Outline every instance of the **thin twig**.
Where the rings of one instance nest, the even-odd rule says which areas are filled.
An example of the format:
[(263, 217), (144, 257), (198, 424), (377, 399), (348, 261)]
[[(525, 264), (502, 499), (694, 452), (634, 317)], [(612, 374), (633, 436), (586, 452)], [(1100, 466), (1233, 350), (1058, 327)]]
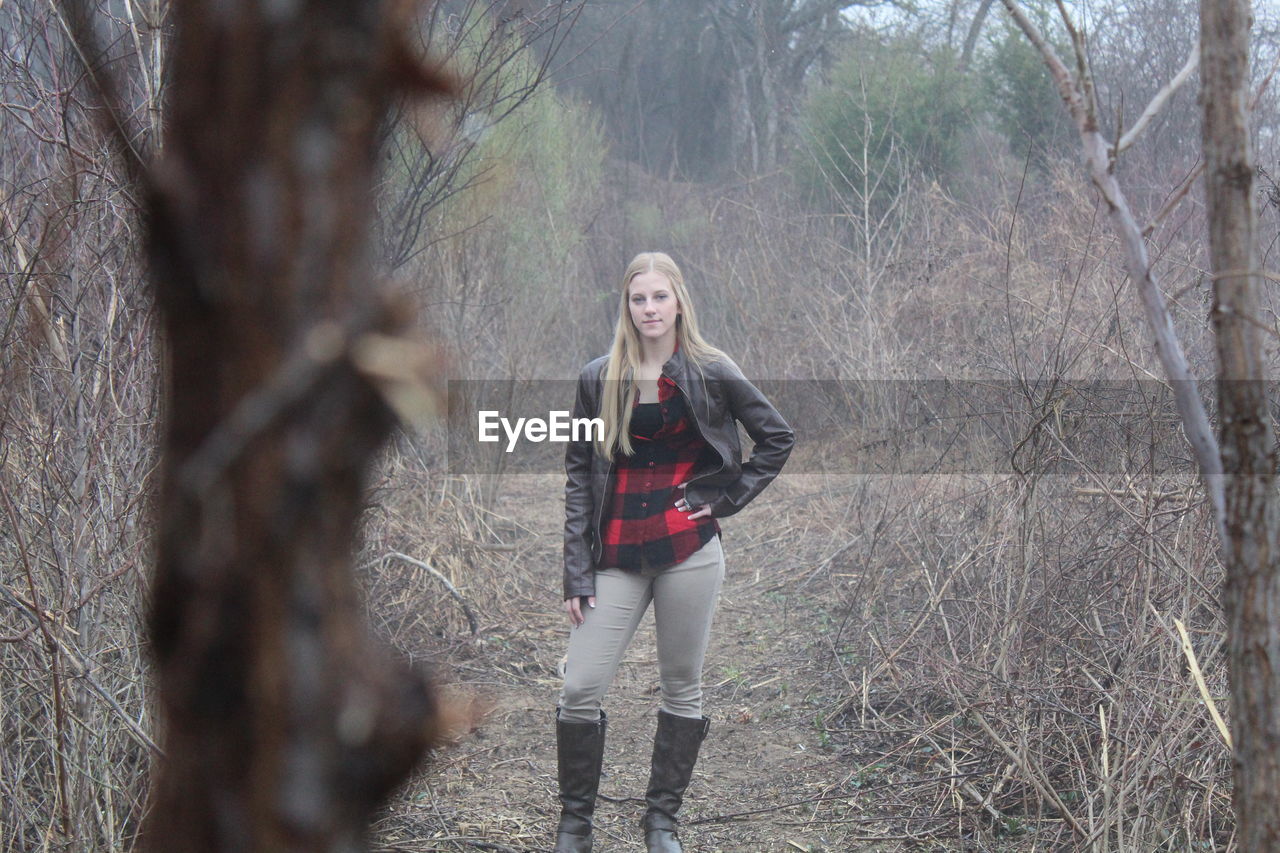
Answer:
[(1198, 68), (1200, 54), (1199, 43), (1197, 39), (1184, 66), (1153, 98), (1129, 131), (1124, 134), (1115, 145), (1113, 155), (1117, 155), (1130, 147), (1155, 116), (1162, 110), (1168, 101)]
[(1145, 238), (1149, 238), (1156, 228), (1182, 201), (1205, 170), (1205, 162), (1201, 159), (1190, 173), (1171, 194), (1159, 211), (1143, 229), (1141, 234)]
[(977, 709), (971, 709), (968, 716), (978, 723), (991, 740), (998, 746), (1023, 773), (1040, 795), (1056, 809), (1071, 828), (1081, 837), (1088, 838), (1089, 834), (1052, 789), (1031, 766), (1026, 756), (1021, 755), (1000, 737)]
[(0, 495), (3, 499), (7, 514), (12, 524), (11, 531), (17, 546), (32, 601), (30, 612), (44, 640), (49, 662), (49, 672), (53, 695), (55, 727), (53, 749), (58, 790), (58, 804), (64, 836), (71, 836), (70, 805), (68, 791), (68, 773), (65, 756), (66, 714), (58, 650), (49, 622), (41, 608), (27, 545), (18, 522), (17, 512), (6, 484), (0, 483)]
[[(1085, 159), (1093, 182), (1108, 205), (1110, 216), (1123, 247), (1127, 271), (1137, 287), (1149, 328), (1155, 340), (1157, 355), (1173, 392), (1185, 436), (1195, 455), (1202, 484), (1213, 508), (1218, 542), (1226, 542), (1224, 478), (1218, 442), (1201, 399), (1184, 350), (1176, 334), (1166, 298), (1154, 273), (1143, 235), (1114, 173), (1110, 146), (1096, 125), (1093, 95), (1087, 75), (1077, 82), (1014, 0), (1001, 0), (1011, 17), (1041, 54), (1077, 126)], [(1083, 45), (1070, 24), (1065, 7), (1058, 1), (1059, 9), (1073, 35), (1079, 60), (1083, 64)]]
[[(71, 675), (84, 681), (108, 706), (123, 723), (135, 741), (140, 745), (158, 755), (163, 756), (164, 752), (119, 703), (115, 697), (91, 674), (92, 664), (89, 658), (77, 648), (59, 635), (49, 631), (46, 636), (65, 656), (71, 665)], [(0, 585), (0, 593), (33, 623), (33, 628), (41, 624), (48, 625), (50, 620), (40, 612), (35, 605), (23, 599), (5, 586)]]
[(468, 622), (471, 634), (475, 636), (478, 632), (478, 621), (472, 610), (463, 596), (456, 588), (443, 574), (424, 562), (401, 552), (391, 551), (386, 554), (384, 558), (395, 558), (410, 564), (427, 572), (441, 582), (452, 596), (459, 604), (463, 610)]

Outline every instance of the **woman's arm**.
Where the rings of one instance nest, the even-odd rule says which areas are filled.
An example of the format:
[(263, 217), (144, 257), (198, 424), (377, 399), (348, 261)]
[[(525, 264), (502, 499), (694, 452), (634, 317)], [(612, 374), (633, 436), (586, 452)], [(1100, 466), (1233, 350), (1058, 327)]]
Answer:
[[(564, 558), (563, 594), (565, 600), (576, 604), (580, 596), (594, 596), (593, 562), (590, 527), (595, 500), (591, 479), (591, 457), (594, 450), (589, 440), (567, 442), (565, 456), (566, 480), (565, 497)], [(585, 367), (579, 378), (572, 415), (573, 419), (598, 416), (594, 373)], [(580, 615), (575, 624), (581, 622)]]
[(711, 514), (717, 517), (729, 516), (741, 510), (763, 490), (780, 472), (794, 446), (794, 431), (767, 398), (748, 380), (731, 360), (725, 359), (723, 363), (726, 374), (722, 384), (732, 416), (743, 425), (754, 444), (749, 459), (743, 464), (739, 478), (724, 489), (724, 493), (711, 504)]

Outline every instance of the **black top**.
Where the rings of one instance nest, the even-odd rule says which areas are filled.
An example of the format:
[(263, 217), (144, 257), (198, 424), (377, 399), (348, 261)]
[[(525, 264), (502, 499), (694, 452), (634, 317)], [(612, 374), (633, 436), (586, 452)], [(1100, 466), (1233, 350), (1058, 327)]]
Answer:
[(629, 433), (633, 436), (648, 439), (652, 439), (663, 425), (663, 416), (661, 410), (661, 405), (658, 401), (651, 403), (638, 403), (633, 407)]

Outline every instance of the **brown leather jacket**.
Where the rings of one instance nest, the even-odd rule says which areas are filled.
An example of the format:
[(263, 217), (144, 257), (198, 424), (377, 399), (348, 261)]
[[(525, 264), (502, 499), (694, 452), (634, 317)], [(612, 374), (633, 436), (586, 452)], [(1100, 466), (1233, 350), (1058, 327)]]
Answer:
[[(700, 372), (678, 349), (661, 370), (677, 384), (704, 440), (718, 453), (720, 465), (693, 474), (684, 493), (691, 506), (710, 505), (714, 517), (726, 517), (739, 511), (755, 498), (780, 472), (794, 444), (794, 432), (778, 412), (730, 359), (703, 364)], [(566, 472), (563, 598), (594, 595), (594, 571), (600, 555), (602, 513), (613, 486), (613, 462), (597, 453), (592, 442), (580, 441), (566, 444)], [(572, 418), (599, 416), (606, 356), (590, 361), (580, 373)], [(737, 422), (741, 422), (754, 443), (750, 458), (743, 464)]]

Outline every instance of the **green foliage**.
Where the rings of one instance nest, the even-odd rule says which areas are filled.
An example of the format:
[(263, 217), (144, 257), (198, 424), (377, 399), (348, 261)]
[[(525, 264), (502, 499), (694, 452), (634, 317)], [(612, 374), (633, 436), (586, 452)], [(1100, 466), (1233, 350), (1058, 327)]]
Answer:
[(818, 737), (819, 744), (822, 748), (827, 749), (831, 748), (831, 738), (824, 721), (824, 715), (821, 713), (817, 713), (814, 718), (813, 725)]
[(444, 171), (455, 190), (433, 209), (426, 233), (433, 240), (421, 260), (421, 295), (433, 323), (456, 352), (466, 353), (458, 369), (469, 377), (520, 375), (546, 354), (548, 339), (564, 342), (566, 352), (577, 352), (572, 330), (591, 328), (583, 314), (597, 309), (584, 285), (584, 245), (589, 222), (597, 212), (605, 146), (599, 122), (587, 106), (563, 95), (539, 76), (543, 70), (535, 52), (515, 40), (476, 26), (473, 41), (488, 53), (489, 65), (472, 54), (473, 42), (464, 39), (457, 51), (459, 68), (481, 70), (467, 79), (484, 90), (458, 107), (453, 142), (441, 148), (440, 159), (452, 158)]
[(470, 188), (443, 206), (444, 232), (460, 236), (439, 249), (450, 268), (468, 270), (455, 283), (459, 290), (451, 299), (481, 308), (468, 313), (470, 325), (454, 329), (460, 346), (467, 345), (473, 364), (511, 373), (523, 369), (550, 338), (564, 334), (565, 328), (587, 328), (578, 311), (593, 307), (584, 300), (584, 283), (579, 268), (588, 223), (598, 197), (605, 146), (599, 124), (585, 106), (560, 96), (552, 87), (540, 87), (514, 114), (484, 134), (467, 166), (474, 170)]
[(914, 174), (944, 181), (958, 163), (962, 138), (971, 125), (973, 96), (968, 80), (957, 70), (954, 54), (943, 48), (930, 48), (916, 35), (901, 35), (885, 38), (866, 36), (856, 41), (848, 55), (834, 67), (829, 82), (812, 92), (802, 111), (807, 155), (801, 158), (801, 180), (812, 188), (829, 187), (844, 196), (882, 208), (892, 201)]
[[(490, 112), (468, 115), (460, 125), (475, 144), (459, 177), (459, 184), (471, 187), (444, 211), (450, 225), (468, 228), (477, 217), (486, 219), (501, 235), (511, 250), (531, 249), (537, 243), (568, 238), (579, 232), (576, 213), (598, 188), (605, 145), (599, 122), (585, 106), (561, 95), (548, 83), (532, 86), (540, 70), (533, 53), (510, 38), (513, 55), (503, 57), (500, 66), (491, 73), (471, 72), (480, 87), (492, 90), (476, 101), (494, 106)], [(525, 98), (509, 115), (502, 115), (507, 101)], [(480, 59), (469, 56), (464, 43), (462, 66)], [(484, 43), (490, 53), (497, 52)]]
[(1016, 837), (1024, 835), (1029, 830), (1027, 825), (1021, 818), (1012, 816), (1005, 816), (1001, 820), (994, 828), (997, 837)]
[(679, 244), (672, 244), (673, 235), (679, 235), (679, 242), (694, 242), (708, 233), (709, 215), (694, 195), (679, 199), (664, 199), (661, 204), (643, 196), (625, 200), (624, 207), (633, 237), (637, 244), (650, 246), (669, 245), (679, 249)]
[(480, 143), (477, 160), (480, 171), (475, 201), (481, 204), (513, 254), (540, 249), (563, 253), (581, 236), (581, 212), (596, 193), (601, 174), (605, 145), (598, 121), (582, 105), (558, 95), (552, 87), (539, 88), (518, 113), (491, 130)]
[[(996, 32), (980, 66), (984, 101), (1000, 132), (1008, 139), (1011, 151), (1019, 157), (1027, 156), (1029, 147), (1034, 163), (1043, 164), (1071, 153), (1075, 145), (1073, 129), (1065, 107), (1038, 51), (1013, 24), (1005, 22)], [(1070, 56), (1070, 50), (1059, 47), (1059, 56)], [(1048, 21), (1041, 21), (1043, 33), (1047, 28)]]
[(890, 768), (886, 763), (877, 763), (863, 767), (847, 782), (851, 787), (858, 789), (876, 784), (884, 780), (886, 776), (886, 771)]

